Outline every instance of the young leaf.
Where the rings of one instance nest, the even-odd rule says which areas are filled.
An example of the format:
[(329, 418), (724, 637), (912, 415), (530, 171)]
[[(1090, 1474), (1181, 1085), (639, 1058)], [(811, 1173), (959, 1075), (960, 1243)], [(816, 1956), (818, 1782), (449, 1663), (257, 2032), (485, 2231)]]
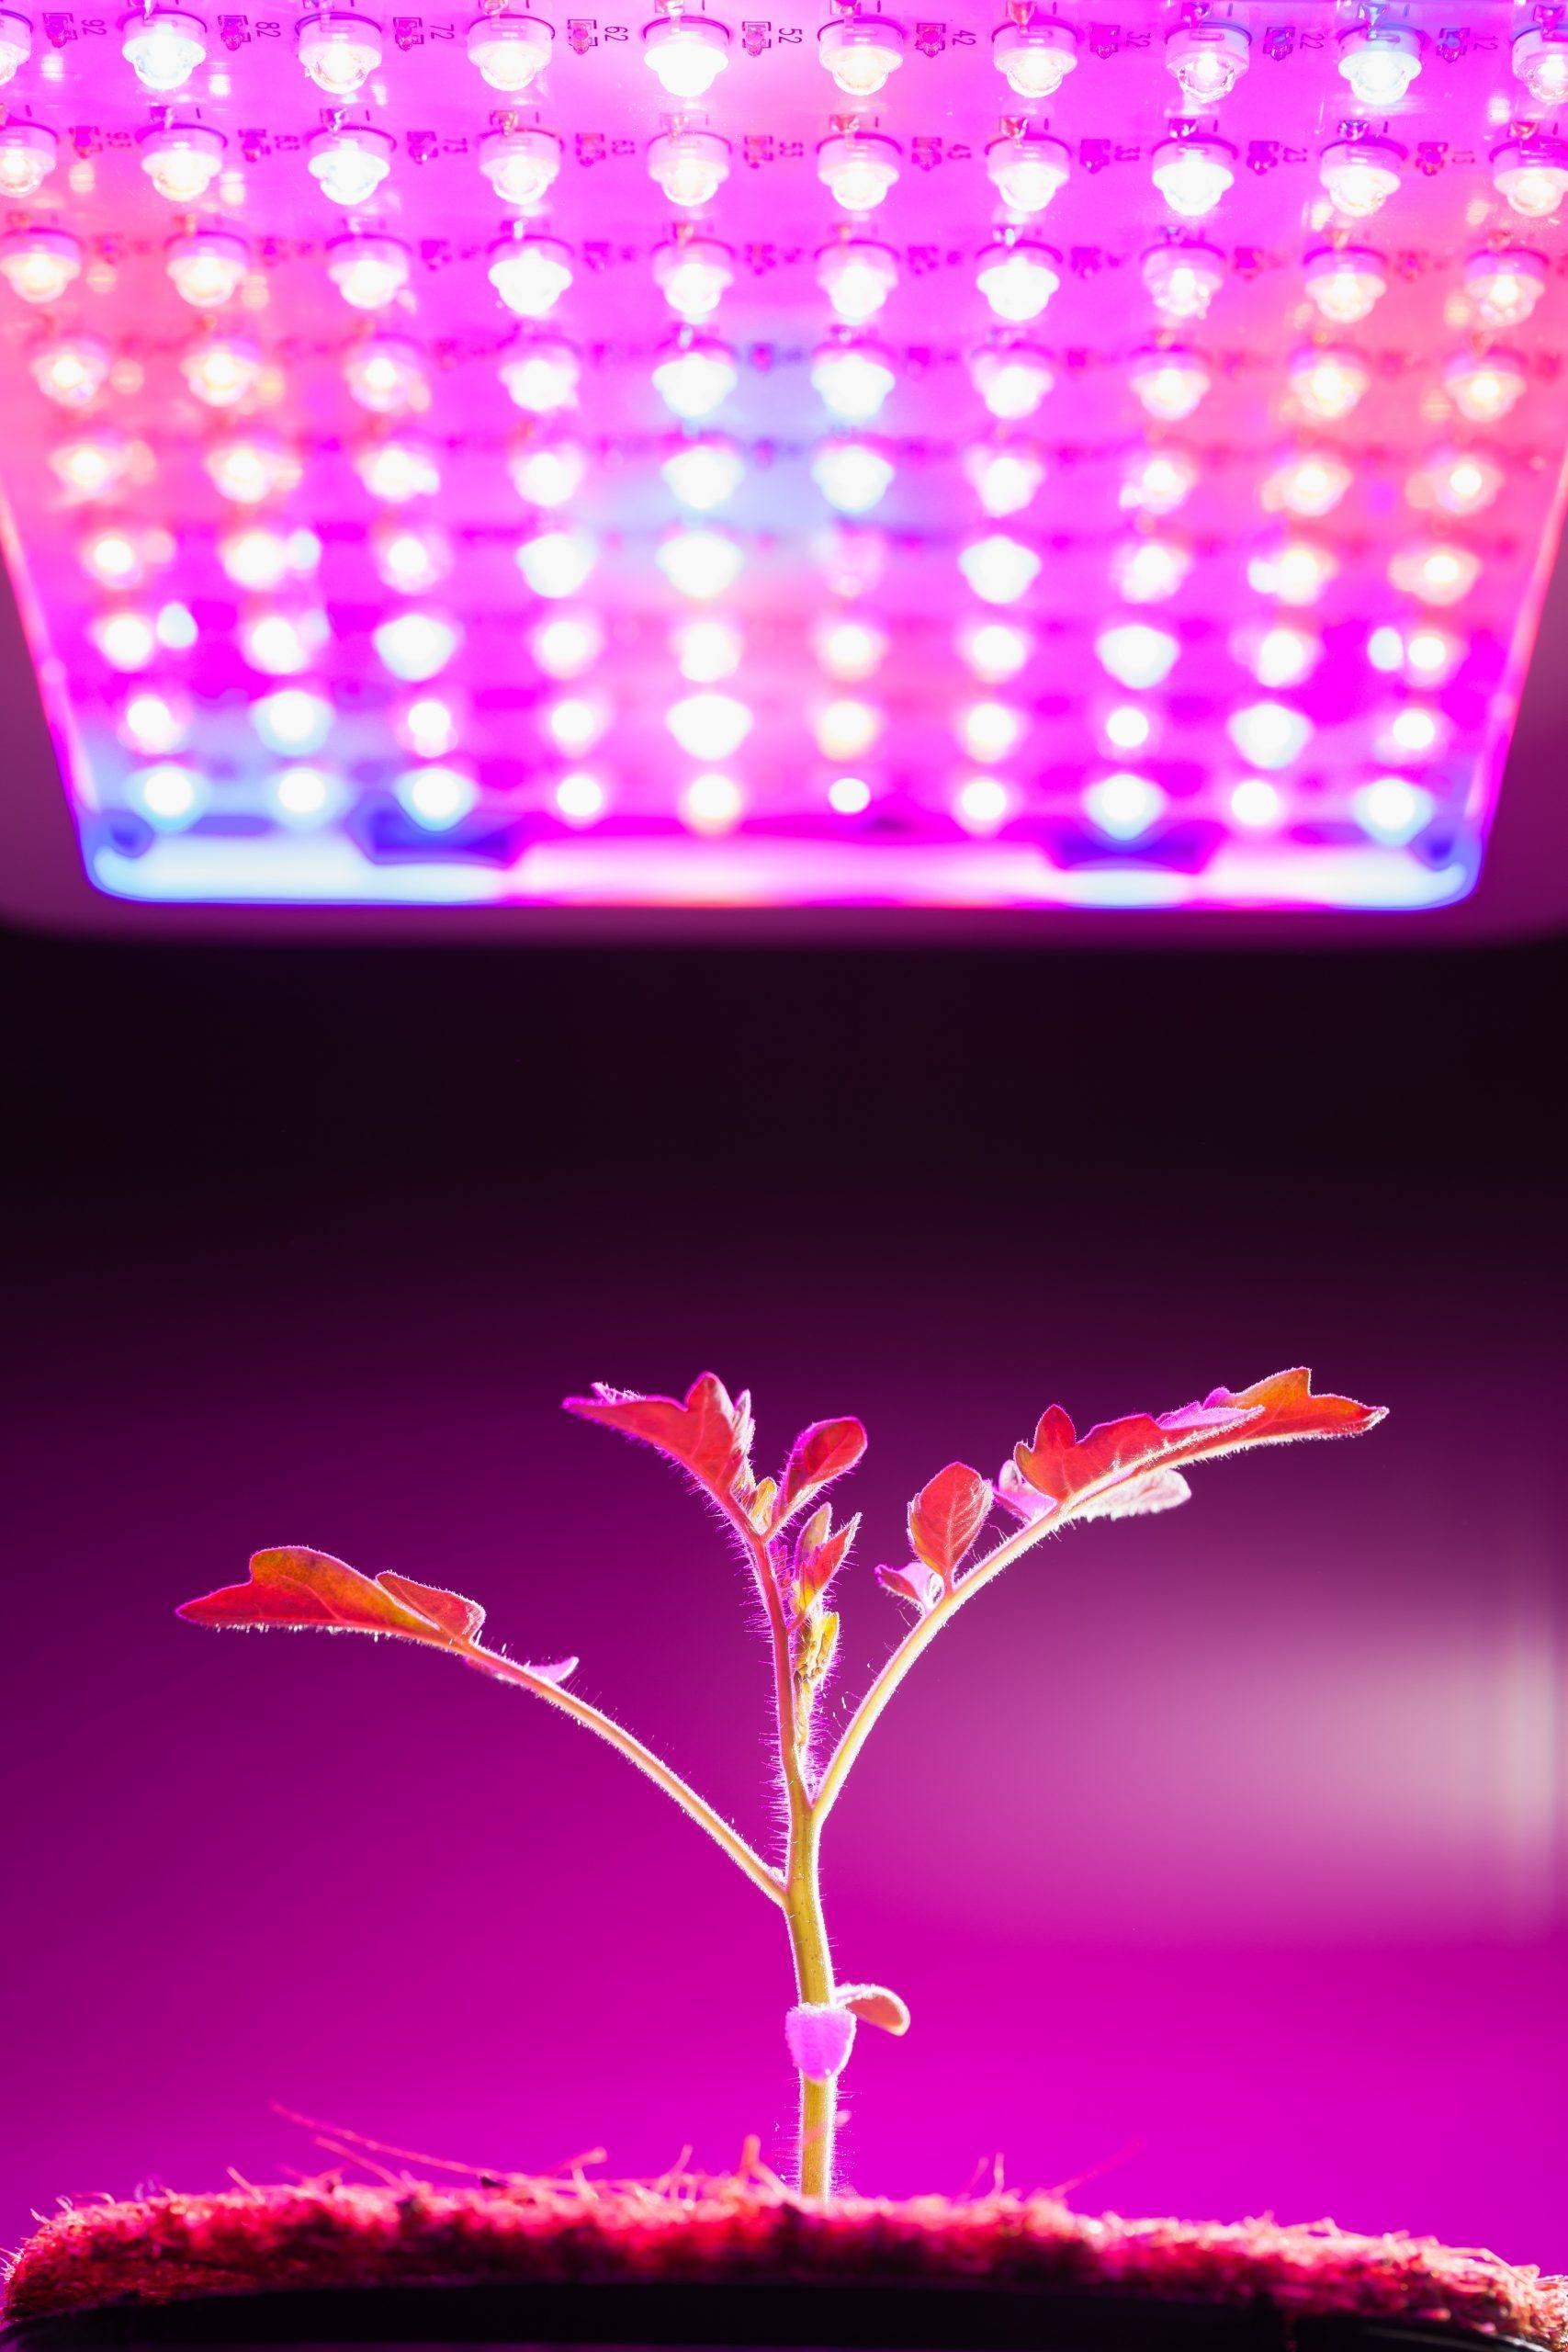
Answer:
[(895, 2036), (901, 2036), (908, 2030), (911, 2019), (908, 2006), (899, 1996), (885, 1987), (868, 1984), (839, 1986), (835, 1996), (837, 2003), (864, 2022), (875, 2025)]
[(1003, 1500), (1021, 1517), (1036, 1515), (1023, 1489), (1032, 1489), (1059, 1518), (1116, 1515), (1120, 1511), (1161, 1510), (1186, 1498), (1173, 1481), (1177, 1465), (1258, 1444), (1302, 1438), (1360, 1433), (1384, 1418), (1384, 1410), (1334, 1395), (1314, 1396), (1308, 1371), (1297, 1368), (1277, 1374), (1239, 1393), (1218, 1387), (1200, 1401), (1162, 1416), (1136, 1415), (1094, 1426), (1079, 1440), (1066, 1411), (1055, 1405), (1042, 1417), (1031, 1443), (1019, 1445), (1000, 1487)]
[(564, 1399), (567, 1411), (648, 1443), (687, 1470), (721, 1504), (728, 1508), (739, 1497), (743, 1512), (757, 1491), (749, 1459), (752, 1434), (749, 1396), (744, 1392), (733, 1403), (716, 1376), (704, 1373), (693, 1385), (682, 1401), (621, 1391), (595, 1383), (593, 1396)]
[[(483, 1614), (473, 1602), (399, 1578), (368, 1578), (335, 1558), (304, 1547), (281, 1547), (256, 1553), (250, 1561), (250, 1583), (220, 1589), (182, 1605), (176, 1613), (191, 1622), (216, 1626), (276, 1626), (359, 1630), (444, 1644), (465, 1634), (469, 1611), (476, 1628)], [(457, 1623), (458, 1612), (465, 1612), (463, 1628)]]
[(950, 1587), (955, 1569), (972, 1546), (989, 1515), (993, 1499), (990, 1484), (966, 1464), (952, 1463), (930, 1480), (908, 1506), (908, 1531), (911, 1545), (919, 1560)]
[(866, 1433), (863, 1425), (855, 1418), (844, 1417), (813, 1423), (796, 1439), (784, 1474), (777, 1516), (780, 1524), (829, 1483), (854, 1467), (865, 1452)]
[(942, 1596), (943, 1589), (941, 1576), (919, 1561), (898, 1568), (880, 1565), (874, 1571), (878, 1581), (902, 1600), (913, 1602), (919, 1615), (923, 1617), (929, 1614)]
[(795, 1606), (805, 1610), (819, 1600), (843, 1563), (861, 1521), (858, 1512), (836, 1532), (831, 1529), (830, 1508), (824, 1504), (805, 1524), (796, 1544), (793, 1562)]

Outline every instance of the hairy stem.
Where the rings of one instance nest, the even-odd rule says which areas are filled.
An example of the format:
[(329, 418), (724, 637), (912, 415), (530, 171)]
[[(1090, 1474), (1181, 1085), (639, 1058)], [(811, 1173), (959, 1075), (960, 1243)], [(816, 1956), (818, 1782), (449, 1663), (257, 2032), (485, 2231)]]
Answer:
[(732, 1826), (639, 1739), (591, 1702), (517, 1663), (473, 1643), (457, 1643), (453, 1645), (464, 1659), (495, 1677), (528, 1690), (608, 1743), (660, 1789), (737, 1863), (745, 1875), (776, 1904), (786, 1905), (785, 1880), (766, 1863)]

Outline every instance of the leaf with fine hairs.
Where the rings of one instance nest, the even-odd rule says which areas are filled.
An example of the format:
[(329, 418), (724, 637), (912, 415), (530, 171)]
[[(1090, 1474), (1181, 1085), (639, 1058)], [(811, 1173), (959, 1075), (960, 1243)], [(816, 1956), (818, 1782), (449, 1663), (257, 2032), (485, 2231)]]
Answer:
[(836, 2003), (857, 2017), (861, 2021), (874, 2025), (897, 2037), (907, 2033), (911, 2022), (910, 2011), (900, 1996), (885, 1987), (868, 1983), (838, 1986), (835, 1996)]
[(978, 1536), (989, 1514), (994, 1498), (989, 1483), (968, 1464), (953, 1462), (937, 1474), (909, 1503), (908, 1519), (909, 1540), (919, 1559), (950, 1587), (953, 1573)]
[(728, 1508), (738, 1499), (746, 1510), (756, 1490), (750, 1462), (752, 1428), (749, 1396), (744, 1391), (733, 1403), (722, 1383), (712, 1374), (704, 1374), (694, 1383), (683, 1400), (616, 1390), (597, 1383), (592, 1396), (564, 1399), (567, 1411), (649, 1444), (689, 1472), (718, 1501)]
[(1075, 1518), (1114, 1516), (1166, 1509), (1186, 1499), (1186, 1482), (1178, 1476), (1179, 1465), (1262, 1443), (1359, 1433), (1382, 1420), (1385, 1408), (1366, 1407), (1346, 1396), (1313, 1394), (1309, 1371), (1298, 1367), (1274, 1374), (1240, 1393), (1218, 1387), (1201, 1400), (1158, 1417), (1139, 1414), (1094, 1426), (1079, 1440), (1066, 1411), (1055, 1405), (1041, 1418), (1032, 1442), (1018, 1446), (998, 1484), (999, 1498), (1025, 1520), (1048, 1514), (1055, 1524)]
[(830, 1482), (853, 1468), (864, 1453), (867, 1436), (863, 1423), (851, 1416), (814, 1422), (795, 1441), (781, 1483), (777, 1521), (779, 1525)]
[(830, 1507), (825, 1504), (804, 1524), (795, 1545), (792, 1566), (796, 1606), (805, 1610), (819, 1600), (841, 1566), (860, 1525), (860, 1514), (855, 1514), (839, 1529), (832, 1529)]

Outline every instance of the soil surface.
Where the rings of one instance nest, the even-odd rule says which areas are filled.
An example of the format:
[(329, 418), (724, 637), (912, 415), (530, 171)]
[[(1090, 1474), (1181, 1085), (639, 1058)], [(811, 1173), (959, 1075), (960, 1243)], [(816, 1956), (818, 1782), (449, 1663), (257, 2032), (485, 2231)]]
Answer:
[(1520, 2338), (1555, 2352), (1568, 2349), (1568, 2281), (1426, 2239), (1354, 2236), (1327, 2223), (1290, 2227), (1267, 2220), (1227, 2225), (1076, 2215), (1056, 2199), (1000, 2193), (889, 2202), (845, 2196), (826, 2211), (806, 2207), (766, 2177), (612, 2184), (585, 2177), (513, 2178), (452, 2188), (412, 2180), (362, 2185), (332, 2176), (294, 2185), (106, 2202), (62, 2211), (14, 2256), (0, 2316), (17, 2321), (91, 2308), (267, 2290), (549, 2279), (822, 2279), (1007, 2283), (1241, 2305), (1263, 2301), (1298, 2314), (1344, 2314), (1444, 2325)]

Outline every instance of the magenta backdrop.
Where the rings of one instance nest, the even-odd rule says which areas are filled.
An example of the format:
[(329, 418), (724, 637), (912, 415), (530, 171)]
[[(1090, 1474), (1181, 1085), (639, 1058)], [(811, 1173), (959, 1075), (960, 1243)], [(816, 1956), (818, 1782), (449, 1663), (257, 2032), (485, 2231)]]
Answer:
[(1175, 1518), (1079, 1532), (1021, 1566), (938, 1646), (879, 1732), (833, 1827), (826, 1874), (840, 1964), (899, 1987), (916, 2018), (903, 2046), (864, 2034), (850, 2076), (849, 2175), (866, 2189), (960, 2188), (998, 2151), (1016, 2185), (1074, 2181), (1089, 2205), (1406, 2226), (1568, 2266), (1560, 2145), (1564, 2092), (1563, 1587), (1550, 1374), (1556, 1330), (1540, 1199), (1402, 1207), (1399, 1187), (1130, 1175), (1083, 1185), (1071, 1241), (1053, 1243), (1016, 1182), (1005, 1206), (987, 1199), (984, 1142), (972, 1187), (921, 1200), (916, 1160), (818, 1216), (773, 1176), (743, 1205), (693, 1167), (684, 1208), (632, 1209), (615, 1164), (502, 1190), (410, 1187), (392, 1205), (322, 1178), (316, 1226), (269, 1230), (265, 1163), (247, 1199), (193, 1224), (196, 1185), (144, 1166), (130, 1206), (81, 1221), (75, 1263), (26, 1293), (15, 1346), (17, 1464), (3, 1735), (19, 1793), (7, 1829), (0, 2044), (11, 2123), (0, 2158), (0, 2240), (56, 2195), (270, 2176), (312, 2159), (273, 2100), (434, 2154), (529, 2167), (602, 2143), (621, 2170), (729, 2164), (751, 2132), (777, 2156), (787, 2124), (784, 1960), (774, 1919), (697, 1834), (612, 1757), (525, 1701), (398, 1645), (202, 1634), (173, 1620), (177, 1600), (236, 1574), (253, 1544), (301, 1539), (477, 1594), (521, 1654), (583, 1653), (582, 1688), (624, 1714), (759, 1838), (768, 1834), (762, 1664), (721, 1538), (656, 1459), (558, 1415), (555, 1399), (594, 1376), (660, 1387), (708, 1365), (757, 1389), (764, 1453), (815, 1413), (860, 1410), (873, 1447), (856, 1484), (870, 1537), (845, 1586), (850, 1688), (897, 1620), (869, 1566), (898, 1552), (902, 1498), (954, 1451), (989, 1466), (1055, 1395), (1084, 1419), (1245, 1381), (1292, 1359), (1394, 1411), (1374, 1438), (1213, 1466)]

